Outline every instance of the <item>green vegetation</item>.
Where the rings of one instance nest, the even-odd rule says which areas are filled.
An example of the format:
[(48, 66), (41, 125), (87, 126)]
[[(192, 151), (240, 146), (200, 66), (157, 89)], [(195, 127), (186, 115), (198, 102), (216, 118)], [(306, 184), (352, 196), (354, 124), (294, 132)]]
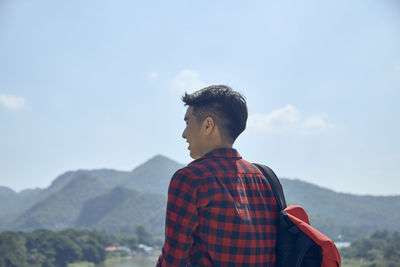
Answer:
[[(143, 226), (137, 226), (137, 236), (121, 235), (110, 235), (102, 233), (96, 230), (79, 230), (69, 229), (58, 232), (43, 229), (30, 232), (6, 232), (0, 233), (0, 266), (9, 267), (23, 267), (27, 266), (38, 267), (55, 267), (78, 266), (88, 266), (102, 263), (106, 260), (107, 254), (105, 250), (106, 246), (124, 246), (136, 251), (138, 247), (138, 240), (142, 241), (151, 246), (156, 243)], [(118, 254), (124, 253), (130, 255), (126, 252), (115, 252)], [(110, 253), (110, 257), (115, 256), (115, 253)], [(72, 263), (77, 263), (74, 265), (69, 265)]]
[(95, 228), (110, 233), (117, 234), (119, 233), (136, 234), (136, 227), (139, 225), (145, 225), (147, 229), (156, 235), (162, 235), (164, 231), (166, 200), (164, 196), (153, 193), (145, 193), (119, 186), (99, 196), (91, 199), (85, 202), (78, 218), (73, 226), (75, 228)]
[(86, 201), (104, 192), (108, 189), (105, 184), (89, 175), (80, 175), (75, 177), (61, 189), (35, 205), (16, 220), (14, 222), (14, 226), (16, 226), (20, 229), (32, 229), (43, 228), (56, 230), (71, 227), (78, 216), (83, 205)]
[(14, 267), (23, 266), (26, 260), (25, 249), (25, 248), (17, 239), (12, 233), (0, 233), (0, 250), (1, 254), (0, 261), (0, 266)]
[(183, 165), (161, 156), (157, 156), (130, 172), (124, 172), (109, 170), (81, 170), (67, 172), (54, 180), (51, 186), (43, 190), (27, 190), (17, 193), (6, 187), (0, 187), (0, 204), (0, 230), (4, 231), (8, 230), (15, 231), (19, 230), (26, 231), (41, 229), (61, 230), (68, 228), (80, 229), (85, 228), (96, 229), (114, 234), (121, 233), (134, 234), (137, 225), (145, 225), (153, 234), (162, 235), (164, 230), (166, 195), (169, 181), (175, 171)]
[(400, 235), (397, 231), (391, 234), (387, 231), (377, 231), (370, 236), (370, 237), (358, 239), (351, 243), (350, 247), (340, 249), (341, 254), (344, 267), (391, 267), (400, 266)]

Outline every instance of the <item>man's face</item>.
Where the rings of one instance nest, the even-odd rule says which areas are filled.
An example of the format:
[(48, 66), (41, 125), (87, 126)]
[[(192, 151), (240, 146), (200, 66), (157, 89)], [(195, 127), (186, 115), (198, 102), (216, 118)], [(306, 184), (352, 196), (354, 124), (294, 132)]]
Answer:
[(190, 152), (190, 156), (194, 159), (200, 158), (204, 153), (204, 139), (201, 133), (201, 129), (202, 123), (197, 121), (196, 117), (193, 114), (193, 107), (189, 106), (186, 112), (184, 119), (186, 123), (186, 127), (183, 132), (182, 136), (189, 144), (188, 149)]

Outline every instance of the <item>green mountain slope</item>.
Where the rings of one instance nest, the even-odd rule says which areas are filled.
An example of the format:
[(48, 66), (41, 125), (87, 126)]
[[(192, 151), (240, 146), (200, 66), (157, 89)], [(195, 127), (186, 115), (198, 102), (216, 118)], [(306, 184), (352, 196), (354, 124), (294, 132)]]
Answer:
[(124, 181), (123, 186), (137, 190), (163, 194), (165, 195), (167, 194), (169, 182), (172, 176), (176, 171), (184, 166), (164, 156), (159, 155), (154, 157), (148, 161), (134, 169)]
[(12, 210), (12, 206), (8, 204), (11, 203), (15, 202), (18, 196), (16, 192), (9, 188), (8, 187), (0, 186), (0, 214), (4, 214), (9, 212)]
[(130, 172), (106, 169), (94, 170), (87, 170), (69, 171), (57, 177), (48, 189), (53, 192), (57, 191), (65, 185), (69, 181), (75, 177), (81, 175), (89, 175), (101, 181), (111, 187), (122, 186), (140, 191), (154, 192), (155, 193), (166, 194), (170, 180), (175, 171), (184, 166), (184, 165), (176, 162), (164, 156), (157, 155), (134, 169)]
[(80, 212), (85, 201), (89, 199), (105, 192), (108, 188), (105, 184), (90, 176), (85, 174), (81, 174), (73, 179), (60, 189), (36, 204), (12, 223), (12, 228), (19, 229), (28, 230), (41, 228), (60, 229), (72, 227)]
[(97, 179), (110, 187), (114, 187), (119, 185), (123, 185), (125, 181), (131, 172), (113, 170), (109, 169), (99, 169), (97, 170), (86, 170), (68, 171), (61, 175), (57, 177), (47, 189), (48, 191), (55, 192), (59, 190), (65, 186), (69, 182), (79, 176), (88, 175), (92, 177)]
[[(135, 201), (141, 205), (128, 206), (125, 202), (123, 204), (129, 207), (131, 211), (126, 215), (117, 215), (124, 217), (135, 214), (131, 209), (143, 210), (140, 206), (151, 209), (151, 211), (159, 211), (160, 216), (156, 215), (154, 220), (146, 221), (146, 216), (152, 212), (146, 214), (139, 223), (145, 223), (155, 229), (160, 225), (164, 223), (163, 218), (165, 211), (165, 197), (170, 179), (173, 173), (182, 165), (163, 156), (156, 156), (130, 172), (103, 169), (97, 170), (87, 170), (69, 171), (57, 177), (47, 189), (28, 190), (18, 193), (6, 187), (0, 188), (0, 200), (2, 196), (4, 200), (0, 206), (0, 230), (15, 229), (23, 229), (27, 230), (32, 229), (43, 228), (60, 229), (74, 226), (75, 221), (81, 212), (84, 202), (94, 196), (102, 195), (108, 189), (117, 186), (123, 186), (132, 189), (150, 192), (162, 192), (162, 196), (156, 196), (151, 194), (157, 202), (154, 206), (152, 200), (148, 198), (146, 194), (138, 194), (142, 197), (145, 196), (145, 201)], [(104, 226), (106, 223), (98, 222), (99, 227), (114, 229), (117, 224), (113, 224), (113, 227)], [(113, 211), (114, 213), (123, 214), (123, 212)], [(151, 226), (153, 222), (157, 227)], [(112, 219), (104, 219), (107, 222)]]
[(77, 228), (95, 228), (115, 233), (121, 232), (130, 233), (134, 233), (137, 225), (142, 225), (154, 234), (161, 235), (164, 229), (166, 198), (160, 194), (144, 193), (122, 187), (115, 187), (115, 188), (101, 195), (87, 201), (81, 211), (80, 215), (75, 224)]
[(24, 190), (18, 193), (9, 188), (5, 187), (1, 187), (0, 192), (0, 230), (6, 229), (5, 226), (11, 223), (17, 217), (22, 214), (39, 201), (44, 195), (42, 192), (45, 190), (41, 189), (30, 189)]

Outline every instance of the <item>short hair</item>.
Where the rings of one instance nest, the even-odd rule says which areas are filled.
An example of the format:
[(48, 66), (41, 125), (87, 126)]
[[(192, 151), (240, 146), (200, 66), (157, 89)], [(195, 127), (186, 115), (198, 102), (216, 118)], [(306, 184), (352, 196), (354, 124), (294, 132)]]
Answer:
[(228, 138), (233, 143), (240, 134), (245, 130), (248, 113), (245, 97), (225, 85), (212, 85), (190, 94), (186, 93), (182, 96), (182, 100), (186, 106), (192, 106), (194, 115), (198, 121), (203, 121), (206, 117), (211, 116), (220, 130), (223, 137)]

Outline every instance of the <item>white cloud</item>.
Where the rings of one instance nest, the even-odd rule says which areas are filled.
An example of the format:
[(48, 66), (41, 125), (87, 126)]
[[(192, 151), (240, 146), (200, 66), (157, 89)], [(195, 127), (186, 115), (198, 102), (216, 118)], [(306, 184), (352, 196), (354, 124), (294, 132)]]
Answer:
[(300, 115), (297, 109), (290, 105), (287, 105), (279, 109), (273, 111), (267, 114), (254, 114), (249, 116), (248, 121), (248, 127), (253, 129), (270, 132), (277, 132), (286, 131), (296, 125), (299, 120)]
[(324, 119), (319, 116), (312, 116), (310, 117), (305, 119), (305, 120), (303, 123), (303, 130), (306, 132), (310, 132), (321, 131), (326, 130), (330, 128), (332, 128), (335, 126), (332, 124), (328, 124)]
[(22, 97), (10, 95), (0, 94), (0, 104), (9, 109), (14, 110), (21, 109), (26, 106), (26, 100)]
[(198, 90), (201, 89), (206, 86), (205, 83), (200, 80), (200, 76), (198, 72), (190, 70), (182, 70), (177, 74), (171, 82), (170, 85), (171, 89), (175, 92), (182, 93), (186, 92), (190, 93)]
[(395, 70), (394, 68), (395, 72), (396, 72), (400, 73), (400, 65), (395, 66)]
[(267, 114), (255, 114), (249, 115), (248, 122), (248, 129), (260, 132), (273, 133), (278, 133), (291, 132), (303, 134), (310, 134), (328, 130), (329, 129), (335, 126), (326, 122), (322, 117), (318, 115), (314, 115), (306, 118), (302, 118), (300, 111), (291, 105), (286, 105)]

